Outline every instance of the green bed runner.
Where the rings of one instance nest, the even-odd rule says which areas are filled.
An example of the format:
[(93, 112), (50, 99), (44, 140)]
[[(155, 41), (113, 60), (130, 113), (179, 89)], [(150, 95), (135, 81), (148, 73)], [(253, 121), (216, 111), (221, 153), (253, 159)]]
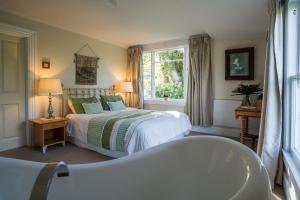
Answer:
[(88, 144), (90, 144), (107, 149), (111, 150), (120, 151), (125, 151), (126, 143), (131, 137), (133, 133), (133, 129), (129, 131), (130, 127), (132, 128), (138, 125), (142, 121), (156, 117), (156, 116), (152, 111), (138, 110), (129, 110), (131, 111), (126, 111), (109, 116), (101, 116), (92, 118), (89, 122), (88, 127), (87, 140)]

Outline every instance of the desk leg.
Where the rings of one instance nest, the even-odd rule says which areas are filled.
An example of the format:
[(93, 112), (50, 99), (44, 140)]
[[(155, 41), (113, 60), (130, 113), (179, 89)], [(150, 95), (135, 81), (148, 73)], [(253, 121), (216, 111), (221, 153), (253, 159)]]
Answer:
[(246, 116), (242, 116), (241, 119), (241, 123), (240, 138), (240, 143), (244, 144), (245, 136), (246, 135), (248, 134), (248, 117)]

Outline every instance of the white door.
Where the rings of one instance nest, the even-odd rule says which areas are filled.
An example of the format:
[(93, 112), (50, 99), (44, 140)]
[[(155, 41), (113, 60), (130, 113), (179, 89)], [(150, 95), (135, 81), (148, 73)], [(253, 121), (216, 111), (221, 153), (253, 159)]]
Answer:
[(19, 38), (6, 35), (0, 33), (0, 151), (14, 148), (22, 146), (25, 144), (26, 133), (25, 128), (25, 59), (25, 48), (24, 39)]

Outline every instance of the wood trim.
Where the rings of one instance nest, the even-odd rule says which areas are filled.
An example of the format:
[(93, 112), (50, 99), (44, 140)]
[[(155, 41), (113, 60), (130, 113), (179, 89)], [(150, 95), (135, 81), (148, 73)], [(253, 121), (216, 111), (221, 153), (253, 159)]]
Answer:
[(37, 33), (34, 31), (27, 29), (7, 24), (3, 23), (0, 22), (0, 33), (11, 35), (17, 37), (21, 37), (26, 39), (27, 53), (27, 57), (26, 84), (25, 98), (26, 110), (26, 142), (28, 146), (32, 145), (32, 128), (28, 122), (29, 119), (33, 119), (36, 118), (35, 89), (36, 77), (35, 70), (37, 62)]

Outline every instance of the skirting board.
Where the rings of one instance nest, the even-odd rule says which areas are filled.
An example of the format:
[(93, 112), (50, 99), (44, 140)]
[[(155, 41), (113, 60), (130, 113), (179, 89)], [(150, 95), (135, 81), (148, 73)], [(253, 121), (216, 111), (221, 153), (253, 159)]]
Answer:
[[(193, 126), (191, 131), (205, 133), (210, 134), (224, 136), (228, 137), (232, 137), (239, 138), (240, 133), (240, 129), (236, 128), (228, 127), (223, 127), (217, 126), (207, 127)], [(251, 134), (258, 135), (258, 131), (253, 130), (249, 130), (249, 134)]]

